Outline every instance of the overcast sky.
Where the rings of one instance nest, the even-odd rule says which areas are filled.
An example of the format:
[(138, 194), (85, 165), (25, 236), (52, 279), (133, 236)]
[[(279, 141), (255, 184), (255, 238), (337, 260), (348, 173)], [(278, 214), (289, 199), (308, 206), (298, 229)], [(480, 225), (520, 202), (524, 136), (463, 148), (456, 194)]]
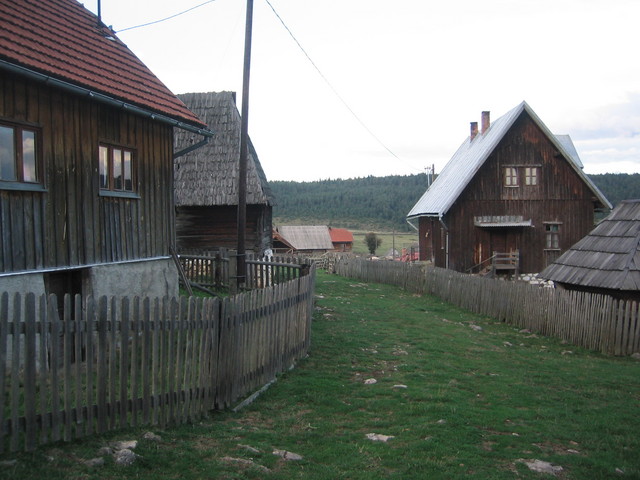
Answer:
[[(635, 173), (640, 171), (640, 64), (638, 60), (640, 0), (268, 0), (303, 49), (304, 53), (265, 0), (254, 0), (253, 35), (248, 130), (268, 179), (301, 181), (420, 173), (433, 164), (438, 173), (469, 134), (469, 122), (479, 121), (482, 110), (489, 110), (494, 120), (525, 100), (554, 134), (570, 134), (588, 173)], [(215, 0), (175, 18), (149, 26), (123, 31), (130, 27), (162, 19), (201, 4), (207, 0), (102, 0), (102, 18), (140, 59), (175, 93), (235, 90), (241, 99), (246, 1), (242, 0)], [(88, 0), (84, 6), (97, 14), (97, 0)]]

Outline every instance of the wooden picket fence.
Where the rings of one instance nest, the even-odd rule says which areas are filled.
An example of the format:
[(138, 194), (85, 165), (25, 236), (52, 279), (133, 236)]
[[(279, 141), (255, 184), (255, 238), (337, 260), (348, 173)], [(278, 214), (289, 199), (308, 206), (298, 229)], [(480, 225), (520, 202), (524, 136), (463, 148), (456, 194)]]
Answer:
[[(179, 253), (178, 258), (182, 271), (187, 279), (191, 284), (213, 289), (229, 288), (232, 284), (233, 278), (237, 273), (237, 263), (236, 252), (232, 250), (221, 249), (216, 251), (187, 251)], [(292, 280), (306, 274), (305, 268), (310, 264), (307, 260), (292, 256), (274, 256), (267, 258), (261, 258), (250, 252), (246, 252), (246, 275), (244, 288), (248, 290), (267, 287)]]
[(194, 420), (211, 410), (225, 408), (272, 380), (306, 354), (309, 346), (315, 275), (312, 266), (310, 274), (285, 283), (228, 298), (101, 298), (65, 297), (62, 314), (55, 296), (16, 295), (11, 298), (6, 292), (0, 298), (0, 395), (4, 402), (0, 414), (0, 451), (33, 450), (39, 445), (62, 440), (67, 441), (111, 430), (148, 424), (162, 427)]
[(475, 313), (495, 318), (518, 327), (547, 336), (553, 336), (573, 344), (612, 355), (629, 355), (640, 351), (640, 310), (637, 302), (617, 300), (611, 296), (544, 287), (523, 282), (514, 282), (485, 278), (419, 264), (410, 264), (398, 262), (376, 262), (355, 258), (337, 260), (335, 268), (337, 274), (363, 281), (396, 285), (413, 293), (434, 295), (445, 301)]

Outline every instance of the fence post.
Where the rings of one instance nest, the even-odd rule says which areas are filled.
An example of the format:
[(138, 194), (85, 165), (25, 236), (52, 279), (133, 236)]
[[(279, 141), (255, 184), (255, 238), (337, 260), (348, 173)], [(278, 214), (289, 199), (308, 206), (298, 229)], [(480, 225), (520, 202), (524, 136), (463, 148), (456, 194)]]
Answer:
[(237, 253), (235, 250), (229, 250), (229, 284), (230, 294), (234, 295), (238, 293), (238, 286)]

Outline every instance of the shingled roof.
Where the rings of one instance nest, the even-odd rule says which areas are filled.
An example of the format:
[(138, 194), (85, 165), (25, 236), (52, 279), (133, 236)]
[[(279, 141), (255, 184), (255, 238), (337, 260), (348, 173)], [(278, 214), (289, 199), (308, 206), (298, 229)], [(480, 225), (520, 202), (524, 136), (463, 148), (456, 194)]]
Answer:
[(484, 133), (479, 133), (473, 140), (470, 136), (466, 139), (443, 169), (441, 173), (414, 206), (406, 217), (413, 218), (424, 216), (430, 216), (441, 217), (446, 214), (519, 117), (526, 112), (546, 135), (591, 190), (603, 207), (611, 208), (610, 203), (582, 170), (582, 163), (576, 162), (577, 154), (570, 139), (565, 135), (558, 137), (554, 136), (526, 102), (523, 102), (492, 123), (489, 129)]
[(8, 70), (92, 97), (96, 100), (121, 102), (120, 107), (125, 108), (134, 106), (192, 126), (206, 127), (128, 48), (121, 40), (92, 13), (75, 0), (0, 0), (0, 69)]
[(333, 250), (334, 247), (329, 232), (328, 226), (279, 226), (274, 233), (274, 239), (280, 240), (298, 250)]
[[(215, 131), (215, 135), (202, 147), (174, 160), (175, 201), (177, 206), (205, 206), (238, 205), (238, 172), (239, 166), (241, 118), (235, 102), (234, 92), (209, 92), (207, 93), (189, 93), (179, 95), (180, 99)], [(249, 141), (249, 158), (247, 166), (247, 204), (262, 205), (271, 205), (273, 200), (271, 191), (253, 145)], [(175, 149), (179, 150), (190, 146), (194, 140), (189, 132), (175, 130)]]
[(560, 283), (579, 286), (627, 291), (640, 289), (640, 200), (624, 200), (615, 209), (586, 236), (574, 245), (540, 274), (544, 278)]

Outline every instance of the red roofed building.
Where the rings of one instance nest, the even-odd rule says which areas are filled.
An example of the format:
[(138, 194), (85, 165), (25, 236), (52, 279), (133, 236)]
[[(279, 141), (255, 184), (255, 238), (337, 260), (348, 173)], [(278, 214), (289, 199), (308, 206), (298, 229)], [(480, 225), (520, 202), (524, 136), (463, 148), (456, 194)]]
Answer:
[(181, 153), (173, 151), (173, 129), (180, 128), (191, 132), (200, 139), (211, 135), (204, 125), (98, 18), (75, 0), (0, 0), (0, 195), (0, 291), (33, 291), (37, 293), (128, 294), (164, 295), (177, 293), (177, 273), (169, 254), (175, 238), (173, 211), (173, 158)]
[(351, 252), (353, 247), (353, 243), (354, 239), (352, 233), (346, 229), (329, 227), (329, 231), (332, 243), (333, 243), (335, 251), (344, 252)]

